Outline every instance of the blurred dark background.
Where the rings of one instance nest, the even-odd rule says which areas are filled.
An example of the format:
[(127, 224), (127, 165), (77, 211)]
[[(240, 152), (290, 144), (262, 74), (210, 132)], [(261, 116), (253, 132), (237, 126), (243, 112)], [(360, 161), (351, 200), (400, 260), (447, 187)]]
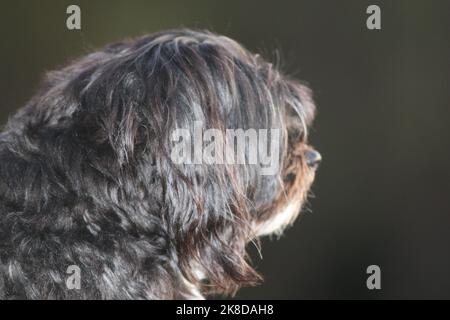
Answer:
[[(265, 276), (265, 283), (257, 287), (242, 290), (236, 298), (289, 299), (354, 299), (450, 298), (450, 147), (449, 143), (450, 129), (450, 4), (449, 0), (417, 1), (400, 0), (380, 1), (351, 0), (339, 1), (307, 0), (283, 1), (172, 1), (114, 1), (110, 0), (80, 1), (40, 1), (17, 0), (0, 2), (0, 118), (1, 124), (29, 99), (44, 71), (58, 68), (75, 58), (110, 42), (159, 30), (179, 27), (206, 28), (234, 38), (252, 50), (262, 52), (268, 59), (274, 56), (275, 49), (280, 49), (284, 69), (309, 83), (314, 90), (319, 112), (312, 134), (312, 140), (324, 157), (314, 188), (315, 198), (311, 200), (312, 213), (307, 213), (278, 241), (264, 240), (262, 261), (255, 256), (254, 262)], [(66, 9), (69, 4), (79, 4), (82, 11), (82, 31), (69, 31), (66, 27)], [(366, 28), (366, 7), (371, 4), (380, 5), (382, 14), (382, 31), (371, 31)], [(372, 264), (380, 265), (382, 274), (381, 291), (369, 291), (366, 287), (366, 267)]]

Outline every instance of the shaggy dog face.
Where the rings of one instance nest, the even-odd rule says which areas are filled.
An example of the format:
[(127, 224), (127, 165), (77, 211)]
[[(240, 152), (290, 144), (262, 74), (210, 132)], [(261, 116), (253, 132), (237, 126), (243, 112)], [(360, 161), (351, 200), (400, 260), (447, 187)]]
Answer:
[[(61, 70), (49, 73), (40, 90), (22, 110), (10, 120), (0, 138), (0, 298), (57, 299), (165, 299), (196, 298), (203, 294), (233, 294), (241, 287), (255, 284), (261, 279), (247, 261), (246, 246), (263, 235), (279, 232), (294, 220), (306, 198), (320, 155), (307, 145), (307, 129), (313, 119), (315, 109), (310, 92), (306, 87), (283, 75), (271, 65), (228, 38), (205, 32), (180, 30), (153, 34), (134, 41), (118, 43), (89, 55)], [(171, 159), (171, 133), (177, 128), (191, 128), (194, 121), (200, 121), (206, 129), (280, 129), (280, 167), (275, 175), (263, 175), (259, 165), (241, 164), (237, 165), (175, 164)], [(71, 290), (66, 286), (67, 268), (73, 264), (81, 269), (81, 290)]]

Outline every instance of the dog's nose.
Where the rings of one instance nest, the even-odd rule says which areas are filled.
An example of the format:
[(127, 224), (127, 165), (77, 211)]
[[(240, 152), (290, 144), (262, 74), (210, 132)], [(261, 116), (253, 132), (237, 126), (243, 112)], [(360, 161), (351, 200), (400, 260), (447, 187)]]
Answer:
[(305, 151), (305, 156), (307, 165), (311, 168), (317, 168), (321, 161), (322, 161), (322, 157), (320, 153), (317, 151), (313, 149), (309, 149)]

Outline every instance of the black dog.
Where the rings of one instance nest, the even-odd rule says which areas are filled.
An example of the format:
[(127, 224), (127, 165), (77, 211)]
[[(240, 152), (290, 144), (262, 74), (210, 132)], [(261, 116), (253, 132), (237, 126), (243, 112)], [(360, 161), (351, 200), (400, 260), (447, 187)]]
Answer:
[[(307, 128), (313, 120), (315, 109), (310, 92), (306, 87), (283, 75), (271, 65), (228, 38), (207, 32), (178, 30), (153, 34), (134, 41), (115, 44), (89, 55), (61, 70), (49, 73), (39, 92), (8, 123), (0, 138), (0, 299), (166, 299), (201, 298), (203, 294), (233, 294), (241, 287), (255, 284), (261, 279), (247, 261), (246, 246), (263, 235), (278, 232), (294, 220), (306, 198), (320, 155), (307, 145)], [(275, 175), (263, 175), (261, 166), (252, 164), (176, 164), (171, 157), (171, 135), (176, 128), (190, 128), (198, 119), (206, 128), (215, 128), (222, 132), (228, 129), (279, 129), (281, 134), (276, 142), (280, 144), (280, 166)], [(71, 265), (80, 269), (81, 287), (74, 289), (67, 285), (67, 270)]]

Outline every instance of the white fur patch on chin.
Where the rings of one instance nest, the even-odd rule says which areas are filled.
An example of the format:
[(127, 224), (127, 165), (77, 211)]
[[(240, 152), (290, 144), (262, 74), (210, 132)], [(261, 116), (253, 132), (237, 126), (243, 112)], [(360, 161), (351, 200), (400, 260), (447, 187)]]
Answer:
[(192, 287), (190, 294), (187, 298), (189, 300), (205, 300), (205, 298), (195, 286), (191, 285)]
[(185, 279), (183, 279), (184, 282), (187, 288), (188, 288), (189, 294), (187, 297), (184, 297), (188, 300), (205, 300), (205, 297), (202, 295), (200, 291), (196, 286)]
[[(205, 300), (205, 298), (198, 287), (183, 277), (182, 279), (185, 284), (187, 289), (188, 289), (189, 294), (185, 298), (188, 300)], [(205, 274), (199, 266), (194, 266), (193, 268), (193, 272), (195, 276), (196, 276), (198, 280), (205, 280), (206, 278)]]
[(257, 227), (257, 236), (264, 236), (273, 234), (280, 233), (295, 220), (301, 208), (301, 201), (291, 201), (284, 209), (284, 210), (277, 214), (271, 219), (263, 223)]

